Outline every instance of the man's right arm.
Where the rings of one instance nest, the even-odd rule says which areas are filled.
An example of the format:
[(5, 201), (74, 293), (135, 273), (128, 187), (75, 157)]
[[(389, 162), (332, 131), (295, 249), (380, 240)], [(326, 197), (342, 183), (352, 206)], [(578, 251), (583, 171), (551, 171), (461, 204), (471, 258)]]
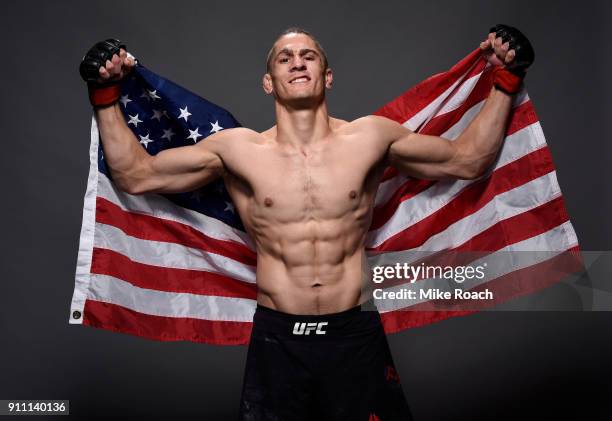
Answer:
[(128, 56), (124, 46), (119, 40), (109, 39), (94, 45), (84, 57), (80, 67), (81, 76), (88, 82), (91, 103), (94, 107), (105, 157), (115, 184), (121, 189), (132, 194), (140, 194), (149, 192), (164, 193), (173, 193), (193, 190), (214, 180), (223, 174), (222, 151), (230, 146), (239, 133), (241, 129), (227, 129), (210, 136), (204, 141), (194, 145), (164, 150), (154, 156), (149, 155), (139, 143), (134, 134), (127, 125), (117, 102), (120, 94), (119, 83), (136, 66), (133, 58)]
[(229, 147), (235, 137), (232, 129), (227, 129), (212, 135), (202, 142), (192, 145), (164, 150), (153, 156), (146, 152), (126, 123), (118, 104), (96, 110), (96, 117), (106, 161), (110, 169), (114, 181), (119, 188), (131, 194), (156, 193), (175, 193), (193, 190), (215, 180), (223, 174), (224, 168), (221, 157), (223, 149)]

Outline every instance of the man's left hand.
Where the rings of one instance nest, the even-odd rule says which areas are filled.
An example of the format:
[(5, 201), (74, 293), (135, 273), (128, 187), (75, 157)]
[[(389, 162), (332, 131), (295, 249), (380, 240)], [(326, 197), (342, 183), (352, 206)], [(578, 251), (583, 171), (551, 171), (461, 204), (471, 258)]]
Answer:
[(495, 66), (504, 66), (511, 72), (522, 75), (529, 66), (533, 63), (535, 56), (534, 50), (529, 41), (518, 29), (506, 25), (498, 24), (490, 30), (487, 39), (480, 44), (480, 47), (486, 60), (491, 64)]

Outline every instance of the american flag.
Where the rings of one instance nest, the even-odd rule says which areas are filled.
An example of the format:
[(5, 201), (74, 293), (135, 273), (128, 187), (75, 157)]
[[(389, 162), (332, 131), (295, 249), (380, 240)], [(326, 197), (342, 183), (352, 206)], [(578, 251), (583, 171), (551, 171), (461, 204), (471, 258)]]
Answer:
[[(75, 289), (71, 305), (70, 322), (161, 340), (186, 340), (216, 344), (248, 344), (256, 300), (255, 268), (256, 251), (221, 180), (190, 193), (130, 195), (115, 187), (105, 162), (94, 117), (91, 130), (90, 167), (77, 262)], [(515, 99), (501, 152), (491, 171), (479, 179), (431, 181), (407, 177), (388, 167), (376, 195), (373, 219), (365, 244), (371, 266), (405, 262), (443, 262), (450, 255), (464, 257), (475, 251), (468, 264), (486, 259), (492, 268), (485, 279), (463, 286), (469, 290), (492, 288), (498, 292), (496, 303), (544, 287), (574, 269), (559, 258), (578, 251), (578, 242), (564, 206), (552, 159), (532, 103), (524, 89)], [(138, 65), (130, 78), (123, 82), (120, 105), (127, 123), (148, 153), (153, 155), (164, 149), (193, 144), (220, 130), (240, 126), (236, 119), (225, 110)], [(390, 118), (415, 131), (455, 140), (479, 111), (492, 87), (491, 68), (482, 57), (477, 49), (446, 72), (428, 78), (374, 113)], [(450, 305), (441, 309), (427, 302), (384, 301), (376, 302), (388, 333), (471, 312), (476, 309)], [(436, 284), (437, 279), (420, 279), (418, 285)], [(398, 283), (386, 285), (387, 291), (407, 286)]]

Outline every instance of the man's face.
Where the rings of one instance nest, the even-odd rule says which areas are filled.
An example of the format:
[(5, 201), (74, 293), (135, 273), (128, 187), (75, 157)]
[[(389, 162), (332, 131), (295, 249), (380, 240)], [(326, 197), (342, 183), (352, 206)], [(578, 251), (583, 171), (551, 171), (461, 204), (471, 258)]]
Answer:
[(325, 95), (325, 88), (331, 88), (332, 74), (330, 69), (324, 69), (323, 58), (314, 41), (308, 36), (304, 34), (289, 34), (279, 38), (274, 45), (270, 63), (270, 71), (264, 77), (263, 83), (266, 93), (273, 94), (278, 102), (297, 108), (311, 108), (324, 99)]

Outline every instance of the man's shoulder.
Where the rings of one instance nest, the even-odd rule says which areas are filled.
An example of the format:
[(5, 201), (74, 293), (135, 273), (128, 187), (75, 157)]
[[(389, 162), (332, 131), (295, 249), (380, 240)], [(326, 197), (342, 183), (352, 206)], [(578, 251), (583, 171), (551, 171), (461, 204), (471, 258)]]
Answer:
[(193, 146), (206, 151), (211, 151), (223, 158), (234, 156), (240, 151), (244, 152), (248, 145), (252, 145), (258, 143), (262, 143), (262, 138), (261, 134), (251, 129), (240, 127), (234, 128), (227, 128), (210, 135), (205, 139)]
[(391, 124), (396, 124), (392, 121), (385, 117), (373, 115), (367, 115), (345, 123), (342, 127), (343, 130), (348, 131), (356, 131), (360, 132), (374, 130), (378, 130), (387, 126)]
[(395, 122), (385, 117), (373, 115), (363, 116), (350, 122), (341, 127), (341, 130), (348, 135), (358, 135), (359, 138), (368, 138), (371, 142), (373, 137), (375, 139), (382, 138), (380, 139), (387, 138), (387, 134), (389, 131), (393, 131), (397, 129), (398, 123)]
[(261, 134), (251, 129), (243, 127), (238, 127), (234, 128), (229, 128), (221, 130), (206, 139), (211, 143), (216, 143), (228, 145), (235, 144), (240, 144), (257, 142), (262, 138)]
[(249, 128), (243, 127), (237, 127), (233, 128), (225, 129), (218, 133), (225, 133), (226, 136), (235, 139), (249, 140), (254, 139), (261, 137), (261, 134), (256, 131)]

